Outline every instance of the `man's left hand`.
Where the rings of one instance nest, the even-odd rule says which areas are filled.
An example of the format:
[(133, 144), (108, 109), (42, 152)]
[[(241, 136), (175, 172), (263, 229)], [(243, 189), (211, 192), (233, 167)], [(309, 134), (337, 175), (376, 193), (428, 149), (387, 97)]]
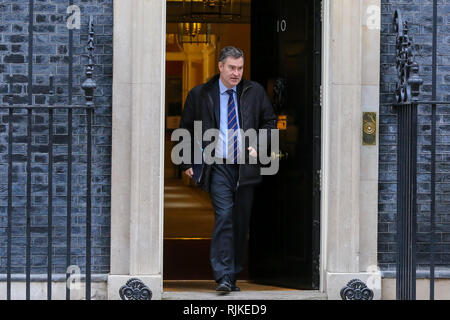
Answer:
[(248, 148), (250, 156), (257, 158), (255, 157), (257, 157), (257, 153), (255, 149), (252, 147), (250, 147)]

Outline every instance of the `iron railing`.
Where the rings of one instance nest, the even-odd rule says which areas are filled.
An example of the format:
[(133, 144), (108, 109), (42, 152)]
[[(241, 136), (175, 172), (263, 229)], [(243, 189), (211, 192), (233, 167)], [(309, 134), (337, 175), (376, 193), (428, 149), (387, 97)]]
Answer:
[[(87, 300), (91, 299), (91, 240), (92, 232), (91, 223), (92, 219), (91, 188), (92, 148), (92, 118), (95, 111), (93, 100), (96, 84), (93, 79), (94, 57), (94, 30), (93, 17), (90, 15), (88, 30), (89, 34), (88, 39), (87, 50), (86, 79), (81, 87), (85, 93), (86, 105), (72, 105), (72, 63), (69, 64), (69, 104), (63, 105), (55, 103), (54, 75), (49, 75), (49, 104), (33, 104), (32, 62), (33, 56), (33, 27), (33, 1), (30, 1), (30, 20), (28, 86), (28, 104), (14, 104), (13, 83), (13, 74), (9, 75), (8, 94), (6, 98), (9, 103), (0, 106), (0, 115), (7, 128), (7, 206), (6, 229), (6, 296), (9, 301), (12, 297), (12, 281), (25, 281), (25, 297), (28, 301), (31, 297), (32, 268), (32, 233), (46, 234), (47, 242), (47, 275), (47, 298), (52, 300), (53, 251), (55, 247), (53, 241), (54, 215), (53, 211), (54, 205), (53, 200), (58, 197), (53, 193), (55, 159), (58, 155), (53, 154), (54, 147), (61, 145), (67, 146), (67, 168), (66, 203), (67, 212), (66, 219), (66, 284), (71, 274), (69, 270), (72, 265), (72, 170), (73, 166), (72, 159), (75, 155), (73, 151), (73, 123), (77, 120), (77, 130), (81, 127), (79, 123), (85, 124), (85, 138), (79, 140), (85, 141), (86, 151), (86, 193), (85, 226), (86, 230), (85, 265), (85, 296)], [(18, 198), (13, 191), (15, 163), (19, 160), (26, 163), (25, 222), (25, 275), (13, 272), (13, 236), (19, 234), (23, 230), (14, 225), (14, 199)], [(37, 148), (40, 155), (47, 153), (48, 158), (47, 165), (47, 226), (33, 226), (31, 217), (32, 205), (32, 197), (36, 196), (33, 190), (32, 177), (32, 157)], [(46, 147), (40, 148), (33, 144), (33, 131), (37, 127), (41, 131), (48, 131), (48, 143)], [(15, 124), (20, 121), (26, 117), (26, 136), (15, 133)], [(21, 157), (13, 151), (17, 143), (26, 144), (26, 155)], [(64, 121), (67, 125), (67, 134), (57, 134), (55, 124)], [(69, 58), (72, 62), (72, 30), (69, 30)], [(48, 118), (48, 124), (36, 125), (36, 117)], [(66, 299), (70, 300), (71, 294), (70, 286), (66, 286)], [(59, 156), (58, 166), (64, 157)], [(82, 143), (78, 143), (77, 148), (83, 147)], [(43, 278), (33, 274), (33, 278)]]
[(437, 101), (436, 83), (437, 73), (437, 1), (433, 0), (433, 30), (432, 53), (432, 92), (431, 101), (419, 101), (419, 95), (420, 87), (423, 82), (419, 75), (419, 66), (414, 57), (413, 42), (412, 38), (409, 34), (409, 23), (403, 19), (400, 10), (396, 10), (394, 17), (394, 26), (397, 33), (396, 54), (396, 64), (398, 75), (398, 81), (396, 93), (396, 106), (398, 119), (397, 180), (397, 239), (396, 297), (400, 300), (416, 300), (417, 260), (417, 179), (418, 106), (431, 106), (431, 112), (430, 179), (430, 224), (429, 261), (430, 300), (434, 299), (435, 270), (436, 230), (436, 109), (437, 105), (449, 105), (449, 102)]

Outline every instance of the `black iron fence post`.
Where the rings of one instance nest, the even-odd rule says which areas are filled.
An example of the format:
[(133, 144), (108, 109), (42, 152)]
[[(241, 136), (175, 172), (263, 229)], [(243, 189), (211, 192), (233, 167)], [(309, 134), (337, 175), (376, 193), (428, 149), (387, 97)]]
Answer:
[[(430, 300), (434, 300), (434, 289), (435, 267), (434, 255), (435, 243), (435, 217), (436, 201), (435, 190), (436, 168), (436, 103), (431, 105), (432, 113), (431, 122), (432, 126), (431, 131), (431, 200), (430, 209)], [(432, 55), (432, 100), (436, 102), (437, 96), (437, 78), (437, 6), (437, 0), (433, 0), (433, 29), (432, 48), (433, 46)]]
[(416, 262), (415, 258), (416, 254), (416, 191), (417, 184), (416, 179), (417, 136), (417, 104), (412, 103), (403, 105), (398, 107), (398, 158), (397, 175), (398, 179), (397, 200), (397, 243), (398, 249), (397, 253), (396, 286), (398, 300), (414, 300), (416, 296)]
[(397, 49), (396, 64), (398, 75), (396, 95), (398, 115), (398, 131), (397, 174), (398, 179), (397, 194), (397, 247), (396, 288), (396, 297), (400, 300), (414, 300), (416, 296), (416, 215), (417, 211), (416, 204), (416, 193), (417, 183), (416, 179), (417, 155), (417, 104), (420, 86), (423, 82), (418, 74), (419, 68), (417, 63), (413, 60), (412, 47), (412, 39), (408, 33), (408, 22), (403, 21), (401, 13), (398, 9), (394, 17), (394, 24), (397, 34), (396, 43)]
[(87, 124), (87, 181), (86, 210), (86, 300), (91, 300), (91, 222), (92, 218), (91, 213), (91, 173), (92, 149), (92, 120), (93, 110), (92, 108), (94, 105), (93, 101), (96, 84), (93, 79), (94, 59), (94, 28), (93, 17), (90, 15), (88, 30), (89, 34), (87, 47), (88, 53), (88, 62), (86, 65), (86, 80), (82, 83), (82, 88), (85, 92), (86, 103), (87, 109), (86, 108)]
[[(9, 107), (8, 112), (8, 179), (7, 220), (7, 300), (11, 300), (11, 277), (12, 239), (12, 174), (12, 148), (13, 126), (12, 127), (13, 119), (13, 109)], [(11, 106), (13, 102), (13, 76), (10, 72), (9, 101), (9, 106)]]
[(416, 197), (417, 181), (417, 113), (418, 105), (431, 105), (431, 124), (430, 189), (430, 207), (429, 278), (430, 283), (429, 294), (430, 300), (434, 300), (435, 281), (436, 211), (436, 125), (437, 118), (436, 113), (436, 105), (446, 105), (450, 103), (443, 101), (437, 101), (437, 39), (438, 5), (437, 0), (433, 0), (432, 57), (432, 81), (431, 86), (432, 92), (431, 101), (419, 101), (419, 89), (423, 82), (419, 75), (419, 66), (414, 60), (412, 45), (412, 38), (408, 33), (408, 22), (403, 20), (400, 11), (396, 10), (394, 18), (394, 24), (397, 35), (397, 44), (396, 64), (398, 75), (398, 81), (396, 93), (396, 104), (398, 111), (398, 146), (397, 173), (398, 177), (397, 198), (397, 243), (398, 247), (397, 254), (397, 299), (416, 299), (416, 269), (417, 211)]

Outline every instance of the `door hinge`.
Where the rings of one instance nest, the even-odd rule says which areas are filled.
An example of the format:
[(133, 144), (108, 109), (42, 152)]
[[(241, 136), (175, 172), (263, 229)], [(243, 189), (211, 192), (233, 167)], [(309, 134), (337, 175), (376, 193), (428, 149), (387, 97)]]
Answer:
[(320, 193), (322, 190), (322, 177), (321, 170), (316, 170), (315, 173), (315, 179), (316, 189), (317, 191), (317, 188)]
[(321, 170), (318, 170), (319, 180), (319, 191), (322, 191), (322, 174)]
[(319, 99), (320, 107), (324, 106), (323, 105), (323, 94), (322, 85), (320, 85), (319, 92)]

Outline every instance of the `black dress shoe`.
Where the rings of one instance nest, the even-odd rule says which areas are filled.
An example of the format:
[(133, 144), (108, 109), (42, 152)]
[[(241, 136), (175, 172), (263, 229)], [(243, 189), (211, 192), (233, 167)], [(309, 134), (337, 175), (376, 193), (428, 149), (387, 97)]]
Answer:
[(231, 284), (231, 291), (240, 291), (240, 287), (236, 286), (235, 282)]
[(216, 287), (216, 291), (227, 292), (231, 292), (232, 290), (232, 284), (229, 276), (225, 275), (226, 276), (223, 276), (219, 282), (218, 286)]

